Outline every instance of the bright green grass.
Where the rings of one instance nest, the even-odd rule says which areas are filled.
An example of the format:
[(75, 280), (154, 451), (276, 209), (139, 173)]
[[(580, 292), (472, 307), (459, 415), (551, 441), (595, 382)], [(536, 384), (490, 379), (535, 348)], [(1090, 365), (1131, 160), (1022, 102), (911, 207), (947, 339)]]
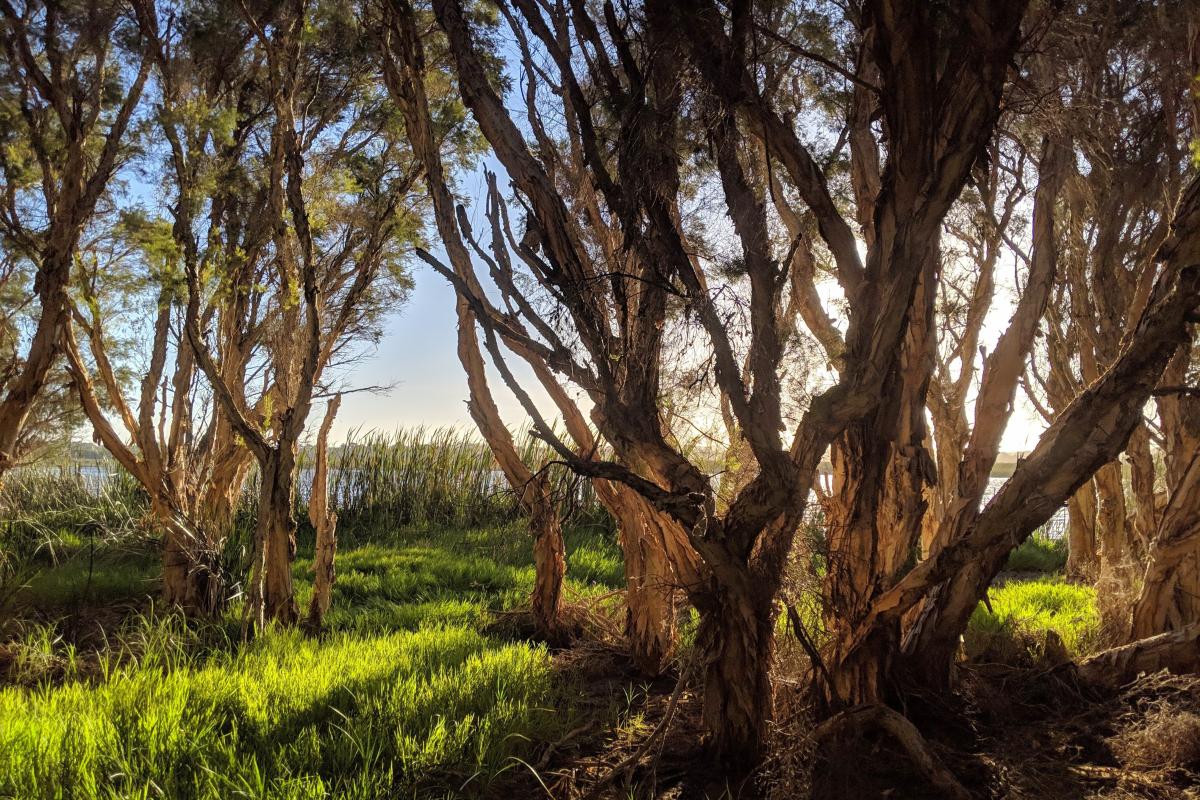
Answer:
[(1033, 572), (1056, 573), (1061, 572), (1065, 566), (1068, 554), (1065, 539), (1053, 539), (1035, 532), (1009, 555), (1006, 565), (1006, 570), (1018, 572)]
[(968, 655), (977, 655), (1022, 642), (1021, 646), (1036, 650), (1044, 643), (1047, 630), (1057, 634), (1072, 656), (1084, 654), (1095, 648), (1099, 635), (1100, 621), (1093, 587), (1065, 583), (1058, 576), (1028, 581), (1012, 581), (989, 590), (991, 612), (981, 603), (972, 615), (965, 638)]
[[(59, 638), (53, 625), (31, 626), (18, 649), (27, 680), (45, 661), (44, 678), (29, 688), (0, 688), (0, 798), (347, 798), (472, 796), (491, 791), (526, 764), (537, 742), (552, 741), (577, 724), (569, 702), (573, 687), (555, 672), (542, 646), (501, 640), (483, 632), (494, 611), (523, 603), (532, 581), (528, 536), (518, 525), (455, 532), (405, 531), (340, 554), (329, 635), (316, 641), (293, 631), (270, 630), (248, 645), (236, 641), (237, 609), (219, 624), (191, 630), (171, 615), (134, 620), (112, 634), (108, 649), (89, 660)], [(606, 535), (575, 532), (568, 537), (568, 560), (583, 563), (571, 572), (572, 591), (583, 595), (614, 589), (620, 576), (620, 554)], [(295, 569), (302, 608), (308, 596), (307, 561), (300, 560)]]

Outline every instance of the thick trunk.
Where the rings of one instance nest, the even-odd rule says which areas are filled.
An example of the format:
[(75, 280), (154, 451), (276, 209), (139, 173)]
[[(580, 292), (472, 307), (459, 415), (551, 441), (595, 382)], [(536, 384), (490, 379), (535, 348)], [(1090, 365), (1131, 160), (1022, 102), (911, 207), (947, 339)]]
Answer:
[(1195, 456), (1173, 491), (1162, 516), (1161, 524), (1150, 552), (1150, 559), (1140, 594), (1134, 606), (1132, 616), (1131, 639), (1140, 639), (1200, 623), (1200, 491), (1200, 456)]
[(1094, 484), (1089, 480), (1069, 499), (1067, 507), (1068, 521), (1067, 535), (1068, 555), (1066, 566), (1066, 576), (1072, 580), (1091, 582), (1095, 580), (1098, 566), (1096, 530), (1097, 504)]
[(219, 613), (223, 607), (225, 598), (223, 574), (220, 563), (220, 554), (204, 536), (181, 524), (167, 524), (163, 542), (163, 564), (162, 597), (165, 604), (182, 609), (188, 616), (208, 617)]
[(831, 648), (827, 675), (818, 673), (819, 700), (829, 710), (846, 709), (868, 704), (889, 702), (894, 695), (894, 658), (898, 651), (898, 630), (896, 626), (881, 626), (873, 629), (867, 638), (853, 640), (847, 634)]
[(1133, 609), (1130, 638), (1135, 640), (1179, 629), (1188, 625), (1200, 623), (1200, 537), (1193, 537), (1189, 546), (1171, 548), (1155, 546), (1151, 552), (1151, 564), (1147, 571), (1141, 591)]
[(179, 522), (167, 523), (162, 546), (162, 599), (166, 605), (180, 608), (187, 616), (212, 617), (224, 608), (225, 586), (219, 551), (203, 534)]
[(1194, 673), (1200, 668), (1200, 623), (1144, 639), (1099, 653), (1084, 660), (1078, 666), (1079, 677), (1087, 683), (1110, 688), (1114, 688), (1134, 680), (1140, 673), (1154, 673), (1165, 669), (1178, 674)]
[(632, 657), (638, 670), (649, 677), (660, 674), (673, 652), (676, 638), (676, 589), (669, 557), (659, 529), (655, 524), (654, 512), (641, 497), (625, 486), (597, 481), (598, 493), (603, 503), (616, 520), (626, 573), (626, 632)]
[(294, 455), (281, 444), (278, 449), (272, 449), (266, 459), (260, 464), (262, 481), (256, 535), (257, 562), (252, 573), (250, 613), (260, 627), (272, 621), (287, 625), (294, 624), (298, 619), (299, 613), (294, 594), (291, 570), (296, 551), (296, 523), (293, 515), (294, 483)]
[(773, 700), (769, 674), (773, 655), (773, 625), (772, 600), (766, 593), (755, 590), (748, 579), (741, 590), (733, 590), (726, 586), (715, 588), (710, 600), (701, 610), (697, 642), (701, 652), (708, 654), (704, 682), (703, 718), (711, 737), (709, 744), (712, 753), (729, 772), (736, 774), (753, 768), (759, 762), (768, 726), (773, 716)]

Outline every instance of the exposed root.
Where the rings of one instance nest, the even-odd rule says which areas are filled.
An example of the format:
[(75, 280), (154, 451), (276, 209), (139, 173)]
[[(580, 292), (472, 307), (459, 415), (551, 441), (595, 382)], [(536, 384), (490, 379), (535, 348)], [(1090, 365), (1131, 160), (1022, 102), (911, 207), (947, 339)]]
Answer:
[(676, 685), (668, 701), (667, 706), (662, 718), (656, 726), (645, 738), (636, 750), (599, 778), (584, 797), (584, 800), (594, 800), (610, 785), (619, 778), (626, 776), (643, 760), (653, 747), (666, 733), (674, 717), (682, 693), (693, 672), (689, 665), (681, 669)]
[(876, 727), (888, 733), (905, 751), (918, 771), (945, 797), (955, 800), (969, 800), (972, 796), (935, 754), (925, 739), (911, 722), (901, 714), (883, 705), (873, 704), (857, 707), (840, 713), (817, 726), (812, 733), (812, 738), (817, 741), (834, 736), (846, 728), (861, 730)]

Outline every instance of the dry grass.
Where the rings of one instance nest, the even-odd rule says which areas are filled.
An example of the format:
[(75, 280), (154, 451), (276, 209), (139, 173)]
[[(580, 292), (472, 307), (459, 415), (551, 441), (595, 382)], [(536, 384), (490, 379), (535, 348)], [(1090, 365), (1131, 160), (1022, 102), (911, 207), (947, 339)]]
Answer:
[(1115, 755), (1125, 767), (1142, 771), (1183, 769), (1191, 771), (1200, 770), (1200, 714), (1179, 709), (1167, 704), (1163, 704), (1149, 712), (1124, 730), (1113, 739), (1111, 745)]

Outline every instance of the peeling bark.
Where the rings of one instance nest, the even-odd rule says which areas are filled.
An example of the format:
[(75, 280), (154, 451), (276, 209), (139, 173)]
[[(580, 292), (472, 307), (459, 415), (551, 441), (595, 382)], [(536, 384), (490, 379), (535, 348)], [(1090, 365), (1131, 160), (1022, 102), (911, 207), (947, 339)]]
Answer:
[(1099, 653), (1084, 660), (1078, 664), (1078, 675), (1086, 683), (1112, 689), (1133, 681), (1141, 674), (1151, 674), (1164, 670), (1180, 674), (1195, 673), (1200, 667), (1200, 624), (1193, 625), (1157, 635)]
[(307, 625), (313, 630), (320, 630), (332, 601), (332, 591), (336, 575), (335, 570), (337, 513), (328, 507), (328, 436), (341, 402), (341, 395), (337, 394), (329, 402), (316, 440), (316, 457), (308, 510), (309, 519), (315, 531), (315, 543), (312, 570), (314, 575), (313, 590), (307, 617)]

